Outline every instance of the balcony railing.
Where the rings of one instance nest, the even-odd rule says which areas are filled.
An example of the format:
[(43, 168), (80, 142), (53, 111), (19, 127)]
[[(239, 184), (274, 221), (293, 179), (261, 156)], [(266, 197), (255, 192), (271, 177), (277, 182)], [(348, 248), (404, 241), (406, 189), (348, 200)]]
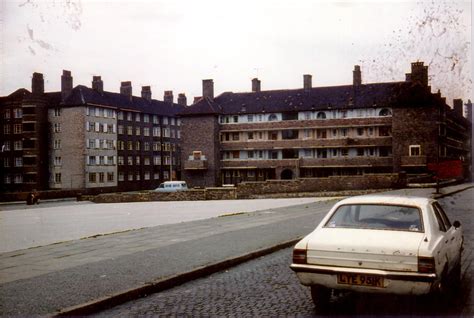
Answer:
[(190, 156), (190, 158), (184, 162), (184, 169), (187, 170), (207, 170), (208, 168), (208, 163), (207, 158), (206, 160), (204, 156), (201, 157), (201, 160), (194, 160), (193, 156)]

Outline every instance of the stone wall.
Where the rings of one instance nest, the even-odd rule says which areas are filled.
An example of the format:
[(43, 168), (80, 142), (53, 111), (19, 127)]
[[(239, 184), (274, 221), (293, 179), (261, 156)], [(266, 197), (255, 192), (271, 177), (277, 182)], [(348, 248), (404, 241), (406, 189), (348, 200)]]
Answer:
[(162, 201), (189, 201), (212, 200), (228, 200), (237, 198), (235, 188), (208, 188), (204, 189), (193, 189), (185, 191), (165, 193), (149, 191), (128, 193), (119, 193), (101, 194), (97, 196), (83, 197), (84, 200), (89, 200), (95, 203), (107, 203), (130, 202), (139, 202)]
[(269, 180), (262, 182), (248, 182), (242, 183), (237, 186), (237, 197), (241, 199), (253, 197), (260, 195), (265, 195), (281, 193), (320, 192), (341, 191), (350, 189), (353, 190), (380, 189), (394, 188), (401, 186), (398, 174), (378, 174), (376, 175), (350, 176), (331, 176), (327, 178), (304, 178), (293, 180)]

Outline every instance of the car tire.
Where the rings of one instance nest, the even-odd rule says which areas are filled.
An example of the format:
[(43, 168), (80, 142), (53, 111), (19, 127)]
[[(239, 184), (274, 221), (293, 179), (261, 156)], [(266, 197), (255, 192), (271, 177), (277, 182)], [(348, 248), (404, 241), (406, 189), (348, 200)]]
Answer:
[(329, 304), (332, 292), (332, 290), (321, 286), (311, 286), (311, 294), (312, 300), (317, 310), (326, 310)]

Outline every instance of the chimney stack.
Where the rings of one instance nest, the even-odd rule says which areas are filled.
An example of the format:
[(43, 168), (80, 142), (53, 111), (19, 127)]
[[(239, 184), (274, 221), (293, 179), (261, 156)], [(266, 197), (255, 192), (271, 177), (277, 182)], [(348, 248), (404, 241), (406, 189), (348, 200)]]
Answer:
[(214, 84), (212, 79), (207, 79), (202, 81), (203, 94), (203, 98), (208, 98), (212, 100), (214, 99)]
[(151, 87), (149, 86), (142, 86), (141, 95), (141, 97), (149, 101), (151, 101), (152, 97)]
[(463, 107), (463, 103), (462, 99), (454, 99), (453, 102), (453, 106), (455, 114), (457, 114), (459, 116), (464, 117)]
[(43, 74), (41, 73), (35, 73), (37, 72), (33, 73), (32, 82), (32, 93), (35, 94), (43, 94), (44, 92), (44, 83)]
[(411, 63), (411, 73), (407, 73), (406, 76), (406, 81), (414, 82), (418, 82), (422, 85), (426, 87), (428, 87), (428, 66), (424, 66), (424, 62), (415, 62)]
[(126, 82), (121, 82), (120, 93), (120, 94), (125, 95), (131, 97), (132, 97), (132, 86), (131, 81), (124, 81)]
[(61, 77), (61, 93), (62, 101), (64, 101), (71, 92), (73, 87), (73, 79), (71, 75), (71, 72), (67, 70), (63, 70), (63, 73)]
[(101, 76), (93, 76), (92, 85), (92, 89), (96, 91), (101, 94), (103, 93), (103, 81), (101, 80)]
[(353, 86), (355, 86), (356, 87), (361, 85), (362, 83), (362, 79), (360, 66), (359, 65), (355, 65), (354, 67), (353, 74)]
[(169, 103), (172, 104), (174, 100), (173, 91), (171, 90), (168, 90), (164, 91), (164, 97), (163, 99), (165, 103)]
[(184, 93), (180, 93), (178, 96), (177, 104), (178, 102), (178, 104), (183, 106), (187, 106), (187, 99), (185, 94)]
[(311, 91), (312, 85), (312, 75), (308, 74), (304, 74), (303, 76), (304, 82), (304, 91), (307, 92)]
[(466, 112), (467, 118), (471, 123), (474, 121), (473, 114), (472, 103), (470, 99), (469, 99), (467, 103), (465, 104), (467, 113)]
[(261, 90), (261, 81), (257, 78), (253, 78), (252, 81), (252, 92), (260, 92)]

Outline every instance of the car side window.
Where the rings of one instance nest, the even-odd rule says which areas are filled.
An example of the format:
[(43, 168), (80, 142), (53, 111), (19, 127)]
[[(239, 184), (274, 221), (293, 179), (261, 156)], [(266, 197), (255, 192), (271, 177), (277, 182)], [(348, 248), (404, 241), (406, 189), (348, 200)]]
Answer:
[(446, 232), (447, 230), (441, 215), (437, 207), (433, 204), (432, 207), (432, 209), (435, 215), (439, 226), (439, 230), (443, 232)]
[(452, 225), (450, 221), (445, 212), (441, 206), (438, 202), (436, 202), (433, 204), (436, 209), (438, 209), (439, 212), (447, 229), (451, 228)]

